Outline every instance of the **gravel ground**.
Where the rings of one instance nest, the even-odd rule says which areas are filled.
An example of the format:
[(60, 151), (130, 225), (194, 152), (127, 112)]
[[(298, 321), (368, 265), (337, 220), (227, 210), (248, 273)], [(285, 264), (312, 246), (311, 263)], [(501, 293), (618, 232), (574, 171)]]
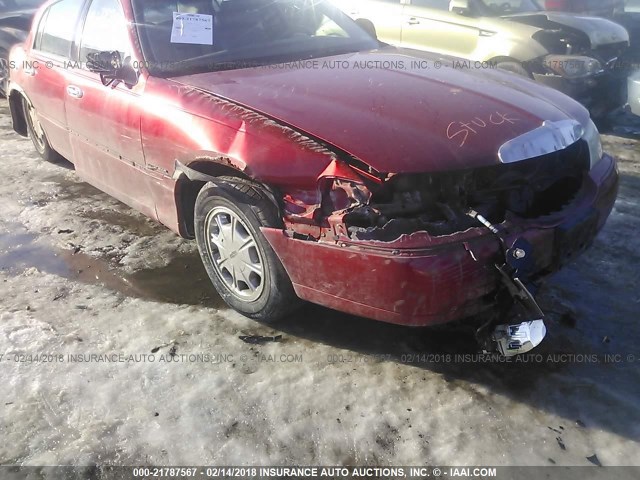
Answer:
[[(0, 385), (0, 463), (21, 465), (92, 464), (129, 465), (261, 465), (313, 464), (378, 465), (640, 465), (640, 330), (638, 326), (640, 258), (640, 142), (631, 138), (604, 136), (605, 149), (618, 157), (622, 179), (620, 195), (611, 217), (592, 249), (548, 282), (539, 299), (548, 316), (548, 338), (533, 354), (508, 363), (478, 361), (468, 338), (449, 332), (402, 328), (357, 318), (312, 305), (274, 326), (255, 323), (227, 309), (210, 287), (193, 245), (77, 179), (69, 165), (50, 165), (38, 160), (29, 141), (12, 133), (7, 104), (0, 105), (0, 154), (3, 170), (0, 187)], [(250, 335), (276, 336), (263, 344), (248, 343), (240, 337)]]

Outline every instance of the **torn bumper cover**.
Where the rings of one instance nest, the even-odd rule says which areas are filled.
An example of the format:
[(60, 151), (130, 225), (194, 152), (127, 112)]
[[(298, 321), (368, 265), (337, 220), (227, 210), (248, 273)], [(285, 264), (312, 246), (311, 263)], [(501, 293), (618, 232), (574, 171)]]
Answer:
[[(368, 238), (368, 229), (358, 229), (351, 235), (336, 235), (330, 238), (311, 239), (278, 229), (262, 228), (263, 233), (282, 262), (292, 281), (297, 294), (303, 299), (353, 314), (392, 323), (414, 326), (429, 326), (466, 318), (496, 307), (496, 293), (502, 284), (495, 265), (504, 261), (503, 245), (496, 235), (476, 222), (454, 232), (439, 232), (434, 236), (417, 231), (381, 241)], [(534, 263), (529, 266), (526, 279), (532, 280), (553, 272), (588, 247), (610, 213), (617, 195), (618, 173), (614, 158), (606, 155), (590, 171), (584, 172), (582, 181), (575, 194), (560, 211), (530, 219), (509, 215), (500, 223), (504, 243), (510, 248), (517, 240), (528, 242), (532, 246)]]

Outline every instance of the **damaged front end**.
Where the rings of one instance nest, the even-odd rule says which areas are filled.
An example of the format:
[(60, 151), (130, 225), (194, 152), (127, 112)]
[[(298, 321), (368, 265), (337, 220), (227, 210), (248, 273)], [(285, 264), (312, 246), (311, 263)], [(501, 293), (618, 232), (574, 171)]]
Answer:
[[(337, 160), (319, 177), (317, 191), (289, 191), (284, 197), (285, 238), (275, 230), (264, 232), (289, 272), (297, 292), (302, 298), (352, 313), (394, 323), (419, 326), (443, 323), (475, 316), (478, 338), (484, 349), (511, 355), (525, 352), (536, 346), (544, 336), (543, 314), (529, 288), (530, 283), (559, 268), (566, 258), (573, 257), (587, 247), (606, 218), (615, 198), (617, 175), (614, 167), (602, 201), (605, 205), (594, 208), (599, 191), (590, 175), (595, 171), (589, 141), (576, 129), (577, 138), (562, 138), (553, 132), (565, 148), (550, 148), (540, 156), (475, 169), (417, 174), (405, 173), (375, 176)], [(304, 263), (292, 261), (294, 251), (303, 253)], [(597, 212), (598, 208), (605, 210), (604, 217)]]
[[(503, 356), (523, 353), (538, 345), (544, 336), (543, 313), (525, 284), (535, 273), (535, 260), (531, 245), (525, 240), (520, 239), (509, 245), (507, 239), (512, 223), (525, 224), (528, 220), (540, 221), (562, 212), (576, 197), (583, 184), (585, 174), (589, 171), (589, 152), (585, 142), (577, 142), (566, 149), (508, 165), (500, 165), (464, 171), (421, 174), (396, 174), (370, 192), (363, 184), (335, 178), (323, 193), (322, 216), (326, 218), (334, 238), (347, 238), (351, 241), (400, 243), (402, 238), (420, 237), (424, 240), (454, 242), (463, 232), (478, 228), (491, 233), (496, 239), (495, 255), (490, 258), (473, 260), (492, 262), (500, 282), (499, 288), (510, 294), (497, 296), (502, 302), (502, 313), (491, 322), (493, 331), (484, 329), (481, 334), (488, 333), (490, 341), (482, 340), (484, 349), (497, 349)], [(513, 308), (515, 302), (524, 313), (516, 324), (504, 323), (513, 321)], [(474, 257), (473, 249), (469, 249), (469, 255)]]
[[(367, 197), (357, 185), (338, 180), (332, 184), (330, 194), (323, 197), (329, 199), (339, 196), (348, 197), (352, 191), (358, 194), (350, 197), (354, 205), (340, 211), (341, 219), (349, 238), (357, 240), (391, 242), (402, 236), (423, 232), (433, 237), (450, 235), (480, 226), (474, 211), (492, 224), (501, 224), (510, 217), (517, 217), (521, 219), (538, 218), (562, 210), (575, 196), (582, 184), (582, 177), (589, 167), (589, 157), (584, 144), (576, 143), (565, 151), (554, 153), (509, 165), (499, 165), (464, 171), (420, 174), (404, 174), (394, 175)], [(327, 200), (323, 207), (324, 212), (340, 205)], [(331, 213), (332, 221), (336, 223), (336, 213)], [(361, 198), (367, 198), (366, 203), (360, 202)]]

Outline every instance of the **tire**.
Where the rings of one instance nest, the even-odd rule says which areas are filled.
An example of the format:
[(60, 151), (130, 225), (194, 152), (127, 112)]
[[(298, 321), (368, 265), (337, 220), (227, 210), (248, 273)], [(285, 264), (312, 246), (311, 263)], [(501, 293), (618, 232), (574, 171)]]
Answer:
[(28, 133), (37, 152), (43, 160), (52, 163), (56, 163), (60, 161), (62, 157), (51, 147), (45, 133), (40, 124), (37, 118), (37, 114), (35, 108), (22, 96), (23, 111)]
[(506, 71), (528, 78), (532, 78), (528, 71), (519, 63), (515, 61), (503, 61), (497, 63), (497, 68)]
[(266, 322), (276, 321), (295, 309), (301, 302), (295, 294), (292, 284), (281, 262), (261, 232), (260, 227), (282, 227), (282, 222), (276, 206), (266, 196), (262, 189), (253, 183), (236, 178), (220, 177), (220, 185), (209, 182), (201, 190), (196, 199), (194, 217), (196, 242), (205, 268), (215, 288), (223, 300), (232, 308), (247, 317)]

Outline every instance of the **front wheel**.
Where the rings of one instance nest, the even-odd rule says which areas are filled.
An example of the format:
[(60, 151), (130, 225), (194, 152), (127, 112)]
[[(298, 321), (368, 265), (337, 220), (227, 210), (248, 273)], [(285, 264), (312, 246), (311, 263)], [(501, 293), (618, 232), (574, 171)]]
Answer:
[(195, 235), (199, 251), (206, 270), (214, 286), (224, 301), (232, 308), (248, 317), (264, 321), (275, 321), (290, 312), (299, 302), (288, 276), (281, 262), (261, 232), (260, 227), (281, 227), (282, 222), (275, 206), (255, 184), (238, 179), (222, 179), (219, 185), (209, 183), (204, 186), (197, 197), (195, 207)]

